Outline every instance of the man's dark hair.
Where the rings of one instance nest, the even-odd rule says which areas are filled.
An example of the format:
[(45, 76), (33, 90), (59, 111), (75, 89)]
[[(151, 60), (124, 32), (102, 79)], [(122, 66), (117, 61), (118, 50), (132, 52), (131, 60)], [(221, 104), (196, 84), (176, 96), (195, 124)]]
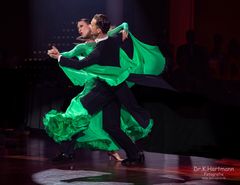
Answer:
[(107, 33), (109, 30), (110, 26), (110, 22), (107, 17), (106, 15), (102, 14), (95, 14), (93, 18), (94, 19), (96, 20), (96, 25), (99, 26), (97, 27), (101, 29), (103, 33)]
[(90, 20), (86, 18), (81, 18), (78, 22), (82, 21), (88, 24), (90, 24)]

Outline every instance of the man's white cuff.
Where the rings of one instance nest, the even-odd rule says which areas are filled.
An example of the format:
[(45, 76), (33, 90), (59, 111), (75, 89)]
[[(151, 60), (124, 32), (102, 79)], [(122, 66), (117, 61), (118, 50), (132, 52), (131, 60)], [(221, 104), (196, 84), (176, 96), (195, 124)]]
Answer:
[(58, 58), (58, 62), (60, 62), (60, 60), (62, 56), (63, 55), (59, 55)]

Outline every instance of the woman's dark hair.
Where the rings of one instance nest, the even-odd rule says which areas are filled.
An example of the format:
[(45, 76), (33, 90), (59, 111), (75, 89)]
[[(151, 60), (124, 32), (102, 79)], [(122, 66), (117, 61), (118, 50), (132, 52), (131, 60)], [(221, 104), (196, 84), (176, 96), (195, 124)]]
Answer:
[(78, 22), (82, 21), (88, 24), (90, 24), (90, 20), (86, 18), (81, 18)]
[(93, 19), (97, 20), (96, 21), (96, 25), (99, 26), (97, 27), (101, 29), (103, 33), (107, 33), (109, 30), (110, 26), (110, 22), (107, 17), (106, 15), (102, 14), (97, 14), (95, 15), (94, 15)]

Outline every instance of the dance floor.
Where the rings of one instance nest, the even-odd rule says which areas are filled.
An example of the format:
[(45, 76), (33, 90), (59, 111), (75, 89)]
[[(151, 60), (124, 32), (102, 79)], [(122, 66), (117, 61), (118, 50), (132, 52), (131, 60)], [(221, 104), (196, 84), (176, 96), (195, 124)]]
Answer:
[[(118, 162), (109, 159), (105, 151), (92, 151), (85, 149), (78, 150), (75, 161), (60, 163), (53, 163), (50, 159), (56, 154), (58, 147), (52, 140), (42, 133), (24, 133), (4, 130), (0, 134), (0, 185), (30, 185), (34, 184), (55, 185), (134, 185), (156, 185), (160, 184), (165, 185), (185, 184), (192, 185), (205, 185), (240, 184), (240, 160), (232, 159), (217, 159), (193, 156), (184, 156), (169, 154), (145, 152), (145, 165), (134, 167), (124, 167)], [(120, 151), (120, 155), (124, 156), (124, 152)]]

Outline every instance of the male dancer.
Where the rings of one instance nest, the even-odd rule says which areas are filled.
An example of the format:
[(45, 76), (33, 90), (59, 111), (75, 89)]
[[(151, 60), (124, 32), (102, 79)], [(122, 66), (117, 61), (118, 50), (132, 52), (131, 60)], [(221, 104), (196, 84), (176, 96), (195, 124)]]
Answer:
[[(106, 132), (126, 151), (127, 159), (123, 160), (122, 163), (124, 165), (130, 165), (139, 164), (143, 163), (144, 159), (143, 154), (126, 134), (121, 130), (120, 125), (120, 106), (122, 106), (138, 121), (141, 126), (145, 128), (149, 123), (150, 119), (150, 115), (142, 108), (138, 104), (135, 99), (135, 98), (125, 82), (124, 82), (117, 86), (112, 87), (103, 81), (97, 80), (95, 87), (91, 91), (88, 95), (81, 99), (83, 105), (88, 111), (90, 115), (94, 114), (100, 110), (103, 110), (103, 127)], [(58, 60), (61, 66), (68, 67), (76, 69), (80, 69), (96, 64), (104, 66), (113, 66), (120, 67), (119, 56), (119, 51), (121, 44), (121, 39), (117, 38), (110, 38), (107, 36), (107, 32), (110, 26), (110, 22), (106, 16), (101, 14), (96, 14), (93, 18), (91, 22), (91, 31), (96, 37), (95, 41), (97, 42), (96, 47), (91, 54), (84, 59), (79, 62), (75, 60), (66, 58), (60, 55), (60, 53), (54, 48), (48, 51), (49, 56)]]

